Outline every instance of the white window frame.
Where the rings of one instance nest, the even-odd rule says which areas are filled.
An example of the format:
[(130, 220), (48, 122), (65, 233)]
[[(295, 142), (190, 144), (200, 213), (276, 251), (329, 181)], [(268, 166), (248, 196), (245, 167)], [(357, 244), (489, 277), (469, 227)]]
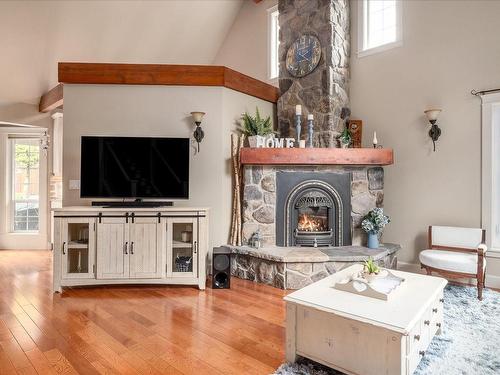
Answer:
[[(15, 192), (15, 147), (14, 143), (18, 140), (38, 140), (39, 136), (33, 136), (28, 135), (24, 136), (16, 136), (9, 139), (10, 169), (9, 173), (10, 177), (10, 197), (9, 201), (10, 205), (10, 216), (9, 220), (10, 224), (10, 232), (18, 234), (36, 234), (40, 233), (41, 227), (41, 188), (40, 184), (41, 164), (41, 151), (39, 147), (39, 163), (38, 167), (39, 171), (38, 192), (38, 200), (29, 199), (23, 200), (16, 200), (14, 196)], [(15, 230), (15, 206), (16, 202), (22, 202), (31, 203), (38, 202), (38, 230)]]
[(486, 231), (486, 238), (489, 254), (494, 253), (500, 258), (500, 212), (493, 209), (493, 207), (499, 207), (500, 203), (500, 193), (494, 194), (494, 191), (500, 189), (500, 179), (497, 171), (500, 166), (500, 160), (494, 156), (500, 154), (500, 93), (482, 95), (482, 173), (482, 211), (482, 226)]
[(358, 12), (357, 16), (358, 28), (358, 49), (357, 53), (358, 57), (363, 57), (389, 50), (403, 45), (402, 9), (403, 5), (403, 1), (399, 0), (396, 0), (396, 39), (395, 41), (371, 48), (366, 48), (368, 37), (368, 29), (367, 31), (368, 17), (366, 3), (371, 0), (358, 0)]
[(278, 14), (278, 5), (272, 7), (267, 10), (268, 14), (268, 78), (271, 82), (276, 83), (278, 82), (279, 72), (279, 21), (277, 16)]

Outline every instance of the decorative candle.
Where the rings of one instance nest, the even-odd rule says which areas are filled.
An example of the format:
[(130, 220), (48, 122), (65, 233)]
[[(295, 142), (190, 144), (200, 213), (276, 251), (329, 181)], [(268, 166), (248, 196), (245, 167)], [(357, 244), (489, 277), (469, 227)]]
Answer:
[(308, 114), (307, 118), (308, 122), (308, 147), (311, 148), (313, 147), (313, 118), (314, 120), (313, 114)]
[(296, 105), (295, 110), (296, 115), (300, 115), (302, 114), (302, 110), (301, 105)]
[(299, 143), (299, 147), (301, 148), (305, 148), (306, 144), (305, 140), (300, 140)]
[(373, 138), (373, 142), (372, 142), (373, 144), (373, 146), (375, 149), (378, 143), (377, 136), (376, 137), (376, 132), (375, 130)]

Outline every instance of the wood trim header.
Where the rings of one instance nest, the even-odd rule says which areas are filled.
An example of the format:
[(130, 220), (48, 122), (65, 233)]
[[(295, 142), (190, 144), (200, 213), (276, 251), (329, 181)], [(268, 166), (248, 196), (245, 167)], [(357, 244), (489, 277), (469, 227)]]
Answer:
[(60, 83), (42, 96), (40, 100), (39, 107), (39, 112), (49, 112), (63, 105), (63, 84)]
[(83, 63), (59, 62), (58, 67), (58, 74), (59, 82), (71, 84), (111, 84), (134, 85), (168, 85), (191, 86), (219, 86), (226, 87), (276, 104), (279, 94), (278, 88), (223, 66), (189, 65), (138, 64), (89, 63)]
[(394, 161), (393, 149), (353, 148), (348, 149), (332, 148), (242, 148), (240, 154), (241, 164), (246, 165), (375, 165), (379, 166), (392, 165)]

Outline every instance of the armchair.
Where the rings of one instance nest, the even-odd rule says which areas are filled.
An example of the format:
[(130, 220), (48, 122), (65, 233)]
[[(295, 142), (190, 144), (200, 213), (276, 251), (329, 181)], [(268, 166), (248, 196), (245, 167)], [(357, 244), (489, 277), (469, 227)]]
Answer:
[(422, 251), (419, 256), (421, 267), (425, 269), (428, 275), (431, 275), (433, 271), (447, 278), (477, 278), (478, 299), (482, 301), (482, 291), (484, 287), (486, 268), (486, 261), (485, 256), (487, 249), (485, 243), (485, 230), (473, 228), (466, 228), (439, 226), (429, 226), (428, 239), (428, 249)]

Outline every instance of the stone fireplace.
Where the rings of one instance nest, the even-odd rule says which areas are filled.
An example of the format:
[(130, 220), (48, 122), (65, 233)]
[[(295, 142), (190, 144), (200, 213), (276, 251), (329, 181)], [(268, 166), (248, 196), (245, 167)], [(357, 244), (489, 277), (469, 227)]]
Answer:
[[(361, 262), (371, 257), (381, 266), (395, 269), (397, 262), (396, 255), (401, 246), (394, 244), (384, 244), (378, 249), (366, 249), (366, 236), (360, 227), (361, 221), (369, 210), (383, 205), (383, 182), (384, 172), (381, 166), (392, 164), (392, 150), (342, 150), (336, 149), (282, 150), (246, 149), (244, 153), (251, 159), (264, 160), (263, 164), (257, 164), (257, 160), (248, 161), (246, 157), (241, 159), (244, 164), (242, 230), (243, 246), (228, 246), (232, 252), (231, 271), (233, 276), (286, 289), (298, 289), (338, 271), (352, 264)], [(261, 234), (262, 248), (253, 248), (247, 244), (257, 230)], [(310, 156), (324, 153), (330, 155), (330, 163), (315, 159)], [(306, 155), (305, 159), (301, 156), (296, 164), (291, 160), (296, 154)], [(346, 161), (339, 160), (337, 155), (348, 154)], [(268, 156), (272, 163), (265, 162)], [(283, 159), (277, 160), (282, 153)]]
[[(254, 232), (260, 231), (263, 244), (275, 246), (293, 246), (314, 247), (315, 238), (317, 247), (330, 246), (363, 245), (365, 241), (365, 236), (360, 227), (361, 220), (371, 208), (383, 206), (383, 169), (379, 167), (365, 167), (326, 165), (306, 166), (285, 166), (256, 165), (245, 166), (244, 177), (243, 216), (242, 225), (243, 243), (247, 244)], [(308, 218), (321, 222), (316, 231), (312, 232), (304, 227), (299, 228), (299, 219), (304, 219), (304, 214), (309, 214)]]
[[(314, 117), (313, 149), (241, 149), (240, 159), (244, 169), (242, 207), (242, 246), (228, 246), (232, 252), (231, 272), (234, 276), (286, 289), (297, 289), (316, 281), (355, 263), (371, 258), (384, 267), (395, 268), (399, 245), (384, 244), (378, 249), (366, 249), (366, 236), (360, 226), (364, 216), (373, 208), (383, 206), (384, 166), (393, 164), (393, 152), (389, 149), (337, 149), (337, 138), (345, 127), (344, 108), (349, 106), (349, 67), (350, 45), (349, 0), (280, 0), (278, 4), (280, 29), (279, 36), (279, 80), (280, 96), (277, 103), (278, 131), (281, 137), (295, 137), (295, 105), (301, 105), (303, 118), (310, 114)], [(306, 34), (316, 37), (321, 47), (321, 57), (315, 69), (303, 76), (295, 76), (286, 69), (287, 52), (294, 41)], [(254, 248), (247, 246), (258, 232), (262, 247)], [(300, 134), (306, 134), (306, 121), (302, 121)]]
[(351, 245), (351, 173), (299, 172), (289, 172), (281, 171), (276, 174), (276, 246), (296, 246), (315, 247)]

